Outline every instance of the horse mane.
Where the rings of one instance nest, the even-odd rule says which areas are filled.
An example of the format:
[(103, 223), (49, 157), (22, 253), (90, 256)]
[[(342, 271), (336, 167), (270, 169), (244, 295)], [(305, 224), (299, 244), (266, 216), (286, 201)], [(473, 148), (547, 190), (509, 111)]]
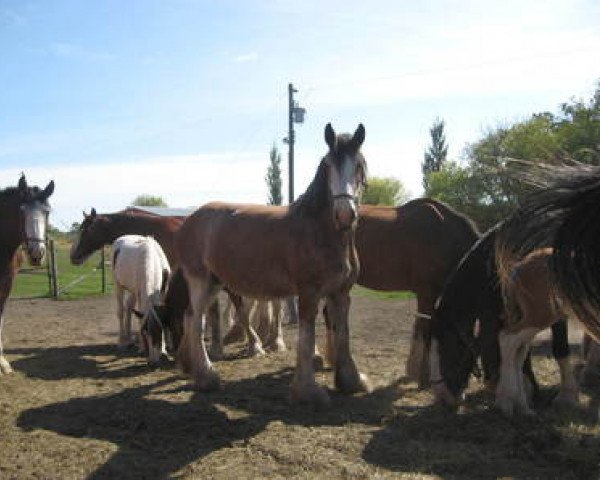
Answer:
[(501, 278), (506, 278), (516, 262), (534, 250), (545, 247), (552, 247), (554, 251), (550, 264), (559, 295), (600, 341), (600, 325), (597, 318), (600, 308), (600, 247), (598, 243), (600, 236), (600, 167), (578, 163), (570, 165), (536, 165), (521, 174), (522, 180), (540, 188), (527, 197), (524, 202), (509, 218), (496, 246), (496, 260)]
[(325, 158), (321, 160), (314, 178), (307, 188), (305, 192), (295, 201), (290, 205), (289, 210), (290, 214), (296, 216), (316, 216), (325, 208), (331, 204), (331, 197), (327, 183), (327, 176)]
[(17, 196), (18, 196), (18, 188), (13, 186), (10, 186), (0, 190), (0, 203), (5, 203), (13, 199)]

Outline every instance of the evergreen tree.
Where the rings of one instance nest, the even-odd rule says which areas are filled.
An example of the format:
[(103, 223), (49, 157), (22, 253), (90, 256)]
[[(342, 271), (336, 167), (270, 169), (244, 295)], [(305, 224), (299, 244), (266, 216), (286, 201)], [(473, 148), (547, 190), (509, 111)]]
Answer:
[(427, 190), (428, 182), (428, 175), (433, 172), (438, 172), (446, 160), (448, 148), (446, 141), (444, 130), (445, 122), (437, 117), (430, 129), (431, 144), (425, 152), (424, 156), (424, 160), (422, 164), (423, 182), (423, 187)]
[(282, 193), (281, 164), (281, 156), (274, 144), (270, 151), (270, 160), (265, 179), (268, 189), (268, 205), (281, 205), (283, 200)]

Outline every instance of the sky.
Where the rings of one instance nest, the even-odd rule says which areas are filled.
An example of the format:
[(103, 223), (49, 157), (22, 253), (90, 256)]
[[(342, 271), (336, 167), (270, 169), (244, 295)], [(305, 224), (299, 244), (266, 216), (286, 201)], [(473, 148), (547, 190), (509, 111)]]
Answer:
[(366, 127), (365, 153), (370, 175), (399, 178), (413, 197), (422, 194), (420, 166), (434, 119), (444, 119), (450, 159), (460, 159), (466, 145), (479, 139), (487, 129), (521, 120), (535, 112), (553, 111), (570, 98), (589, 98), (600, 78), (600, 4), (597, 0), (491, 1), (428, 0), (423, 1), (253, 0), (89, 0), (0, 0), (0, 187), (15, 185), (22, 170), (31, 184), (44, 185), (53, 178), (56, 183), (50, 223), (65, 231), (94, 206), (98, 212), (119, 211), (140, 194), (160, 195), (171, 207), (192, 207), (214, 200), (266, 203), (265, 175), (271, 146), (275, 144), (283, 155), (284, 196), (287, 200), (287, 146), (281, 141), (287, 134), (287, 86), (291, 81), (297, 89), (296, 99), (306, 110), (305, 123), (296, 125), (295, 194), (307, 187), (326, 148), (322, 132), (329, 121), (337, 132), (352, 132), (361, 121)]

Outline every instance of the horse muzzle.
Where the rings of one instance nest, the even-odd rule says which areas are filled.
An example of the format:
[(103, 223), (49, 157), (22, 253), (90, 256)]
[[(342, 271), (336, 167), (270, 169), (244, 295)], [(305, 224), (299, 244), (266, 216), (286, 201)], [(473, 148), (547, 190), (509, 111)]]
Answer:
[(36, 266), (40, 266), (45, 256), (46, 252), (46, 247), (43, 241), (32, 240), (27, 242), (26, 247), (28, 257), (31, 265)]
[(334, 217), (335, 225), (338, 230), (347, 230), (353, 228), (356, 224), (358, 217), (356, 204), (352, 196), (342, 196), (334, 197)]

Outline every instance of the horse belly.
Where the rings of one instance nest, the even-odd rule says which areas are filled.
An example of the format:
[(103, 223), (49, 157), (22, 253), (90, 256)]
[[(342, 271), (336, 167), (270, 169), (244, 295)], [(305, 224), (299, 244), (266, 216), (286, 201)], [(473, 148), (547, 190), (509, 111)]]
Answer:
[(286, 271), (285, 262), (275, 258), (269, 258), (260, 252), (252, 253), (248, 251), (246, 255), (213, 255), (207, 264), (212, 273), (225, 285), (240, 295), (256, 298), (275, 298), (288, 296), (296, 293), (296, 289)]

